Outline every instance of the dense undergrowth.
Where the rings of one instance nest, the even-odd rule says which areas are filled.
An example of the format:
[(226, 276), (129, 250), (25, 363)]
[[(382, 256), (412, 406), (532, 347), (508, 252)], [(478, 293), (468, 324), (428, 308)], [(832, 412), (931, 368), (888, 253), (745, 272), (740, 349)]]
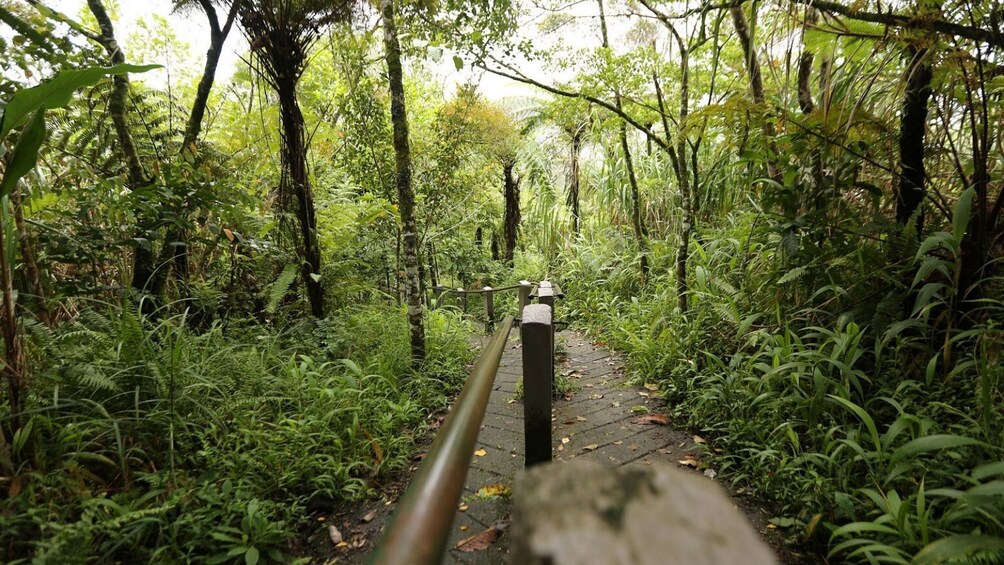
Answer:
[(632, 245), (611, 232), (582, 244), (562, 268), (572, 318), (627, 355), (635, 379), (658, 382), (677, 419), (708, 437), (715, 449), (707, 449), (704, 462), (777, 509), (775, 521), (794, 543), (804, 544), (839, 561), (880, 563), (945, 562), (967, 554), (974, 562), (995, 562), (1004, 552), (1004, 414), (1000, 409), (1004, 378), (1000, 355), (1004, 339), (1004, 303), (989, 298), (971, 305), (963, 318), (951, 283), (959, 252), (960, 231), (949, 228), (918, 243), (903, 243), (903, 261), (882, 268), (882, 246), (832, 240), (813, 250), (813, 261), (790, 261), (782, 251), (782, 235), (751, 215), (735, 214), (725, 227), (705, 230), (692, 260), (691, 307), (686, 317), (678, 310), (669, 250), (655, 246), (653, 275), (646, 285), (639, 281)]
[[(179, 316), (151, 323), (128, 310), (105, 308), (83, 311), (78, 317), (51, 330), (36, 324), (27, 328), (36, 376), (31, 399), (11, 449), (12, 485), (0, 513), (0, 554), (6, 563), (28, 558), (40, 563), (127, 562), (246, 562), (290, 560), (295, 537), (313, 510), (328, 508), (333, 501), (365, 497), (389, 472), (405, 465), (430, 413), (445, 408), (449, 395), (457, 390), (472, 355), (467, 324), (448, 309), (427, 315), (429, 357), (419, 370), (411, 371), (407, 324), (404, 313), (390, 306), (358, 306), (318, 322), (290, 323), (284, 330), (258, 324), (220, 323), (203, 333), (193, 333)], [(0, 406), (4, 426), (10, 424), (10, 411)]]

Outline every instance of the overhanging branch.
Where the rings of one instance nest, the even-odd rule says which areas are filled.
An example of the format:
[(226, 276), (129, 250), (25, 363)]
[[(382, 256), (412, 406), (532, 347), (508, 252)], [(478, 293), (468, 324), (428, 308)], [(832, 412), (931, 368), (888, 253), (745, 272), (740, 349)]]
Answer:
[(791, 0), (795, 3), (801, 4), (857, 20), (875, 23), (912, 30), (931, 31), (963, 38), (979, 42), (999, 48), (1004, 48), (1004, 36), (991, 30), (949, 22), (941, 19), (933, 19), (926, 15), (908, 15), (893, 13), (869, 12), (855, 9), (836, 2), (825, 0)]
[(478, 66), (489, 73), (536, 87), (556, 95), (568, 98), (578, 98), (588, 101), (604, 108), (618, 116), (635, 129), (643, 134), (665, 151), (672, 152), (673, 149), (669, 142), (656, 135), (646, 127), (630, 116), (621, 109), (617, 108), (614, 104), (593, 96), (580, 92), (566, 90), (540, 82), (520, 74), (515, 74), (488, 67), (482, 64)]

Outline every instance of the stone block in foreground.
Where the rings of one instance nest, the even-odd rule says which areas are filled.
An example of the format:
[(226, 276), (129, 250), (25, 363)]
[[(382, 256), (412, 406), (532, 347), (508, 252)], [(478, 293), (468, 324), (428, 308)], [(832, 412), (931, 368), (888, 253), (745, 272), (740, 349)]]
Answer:
[(511, 562), (522, 565), (619, 564), (726, 564), (762, 565), (778, 563), (776, 557), (720, 487), (712, 481), (669, 465), (611, 467), (588, 461), (541, 464), (521, 474), (514, 489)]

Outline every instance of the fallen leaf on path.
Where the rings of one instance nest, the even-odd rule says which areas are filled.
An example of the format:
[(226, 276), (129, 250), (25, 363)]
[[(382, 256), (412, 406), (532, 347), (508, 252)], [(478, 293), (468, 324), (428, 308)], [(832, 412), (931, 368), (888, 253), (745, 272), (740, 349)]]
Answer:
[(636, 406), (632, 406), (631, 411), (633, 413), (646, 413), (648, 412), (648, 408), (644, 406), (638, 405), (634, 405)]
[(468, 530), (470, 528), (466, 525), (460, 525), (459, 528), (459, 530), (463, 532)]
[(481, 551), (488, 548), (497, 541), (502, 533), (493, 525), (484, 531), (459, 541), (456, 547), (460, 552), (468, 552)]
[(342, 549), (347, 547), (349, 546), (348, 542), (343, 541), (337, 544), (336, 543), (336, 548)]
[(587, 420), (587, 418), (582, 416), (578, 416), (577, 415), (576, 420), (582, 422), (586, 422)]
[(507, 402), (509, 404), (513, 404), (517, 402), (517, 400), (513, 398), (509, 398)]
[(616, 401), (614, 401), (613, 403), (612, 401), (612, 406), (615, 407), (620, 407), (620, 402)]
[(465, 512), (469, 509), (469, 505), (465, 503), (460, 503), (459, 507), (458, 508), (460, 512)]
[(479, 457), (483, 457), (487, 455), (487, 451), (486, 450), (482, 448), (474, 452), (474, 455)]
[(649, 424), (668, 425), (668, 417), (663, 414), (647, 414), (631, 420), (631, 423), (643, 425)]
[(561, 443), (563, 444), (567, 444), (570, 442), (570, 438), (568, 437), (565, 437), (561, 438)]
[(693, 438), (692, 438), (694, 442), (698, 444), (702, 444), (707, 443), (705, 439), (698, 435), (694, 435)]
[(593, 394), (588, 397), (592, 400), (598, 400), (603, 398), (605, 396), (602, 394)]
[(713, 479), (717, 476), (717, 472), (712, 469), (708, 469), (704, 471), (704, 476), (708, 477), (709, 479)]
[(574, 393), (572, 392), (566, 392), (564, 395), (564, 400), (569, 401), (573, 399)]
[(340, 531), (333, 524), (328, 526), (329, 537), (332, 543), (336, 546), (343, 542), (343, 537)]
[(633, 451), (639, 449), (639, 446), (636, 444), (632, 444), (628, 446), (629, 449)]
[(502, 496), (509, 494), (509, 489), (504, 485), (500, 483), (494, 484), (483, 486), (476, 492), (477, 496), (487, 498), (487, 497)]
[(657, 384), (653, 383), (644, 383), (644, 388), (654, 392), (659, 390), (659, 386)]
[(587, 388), (593, 388), (594, 386), (594, 385), (590, 383), (586, 383), (586, 384), (582, 385)]
[(591, 444), (584, 446), (582, 449), (585, 451), (591, 451), (595, 450), (599, 447), (598, 444)]
[(370, 522), (375, 518), (377, 514), (377, 510), (375, 509), (367, 513), (364, 517), (363, 515), (362, 521), (366, 523)]
[(622, 445), (624, 442), (622, 440), (618, 440), (613, 442), (614, 445)]
[(699, 467), (699, 462), (692, 458), (688, 457), (680, 460), (679, 459), (678, 464), (696, 469)]

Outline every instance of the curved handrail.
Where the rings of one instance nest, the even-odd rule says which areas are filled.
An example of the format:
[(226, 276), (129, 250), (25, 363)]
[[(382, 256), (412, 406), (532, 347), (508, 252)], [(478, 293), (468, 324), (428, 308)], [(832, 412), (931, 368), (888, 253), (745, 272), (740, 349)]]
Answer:
[(458, 397), (440, 429), (432, 446), (403, 497), (369, 560), (370, 564), (437, 564), (441, 561), (462, 492), (474, 449), (501, 358), (513, 324), (513, 317), (508, 316), (502, 322), (494, 335), (479, 357), (463, 390)]

